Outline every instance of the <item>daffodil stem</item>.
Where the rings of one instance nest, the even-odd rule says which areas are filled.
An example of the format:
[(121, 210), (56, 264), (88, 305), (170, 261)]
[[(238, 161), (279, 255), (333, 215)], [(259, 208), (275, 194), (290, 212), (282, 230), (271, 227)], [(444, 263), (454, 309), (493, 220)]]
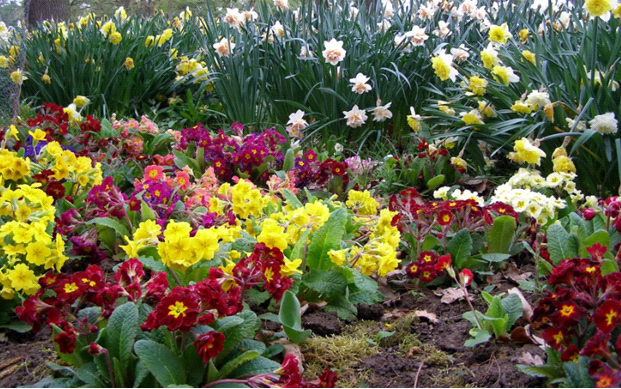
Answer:
[(598, 18), (594, 18), (593, 23), (594, 21), (593, 38), (593, 48), (591, 54), (591, 60), (592, 58), (591, 65), (592, 66), (591, 73), (591, 87), (594, 94), (595, 86), (595, 79), (596, 65), (598, 48), (597, 47), (597, 41), (599, 22)]

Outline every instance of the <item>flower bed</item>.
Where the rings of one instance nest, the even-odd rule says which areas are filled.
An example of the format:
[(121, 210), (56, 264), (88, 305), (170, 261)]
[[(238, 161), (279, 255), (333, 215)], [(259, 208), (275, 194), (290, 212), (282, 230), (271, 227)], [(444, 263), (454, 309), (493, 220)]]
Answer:
[[(467, 1), (456, 4), (417, 4), (417, 11), (393, 8), (390, 2), (369, 11), (341, 4), (330, 10), (301, 8), (296, 15), (280, 0), (272, 9), (263, 3), (259, 14), (229, 9), (221, 22), (211, 13), (193, 20), (187, 12), (166, 24), (160, 16), (138, 22), (120, 12), (111, 20), (85, 19), (77, 24), (46, 23), (28, 37), (25, 51), (41, 50), (42, 59), (28, 60), (30, 86), (20, 71), (13, 81), (27, 94), (32, 87), (61, 90), (62, 77), (49, 70), (53, 63), (71, 64), (82, 36), (97, 42), (101, 54), (116, 52), (114, 65), (94, 56), (89, 60), (106, 79), (111, 71), (143, 71), (150, 55), (178, 77), (172, 88), (147, 82), (144, 93), (172, 93), (166, 107), (139, 113), (137, 103), (119, 99), (117, 113), (100, 115), (108, 92), (101, 88), (53, 98), (3, 128), (0, 153), (0, 327), (33, 335), (48, 328), (59, 359), (40, 384), (58, 386), (278, 386), (391, 385), (393, 378), (406, 385), (511, 385), (501, 370), (495, 381), (466, 378), (476, 370), (448, 366), (456, 360), (484, 365), (501, 349), (514, 358), (502, 362), (517, 383), (532, 385), (617, 387), (621, 381), (619, 362), (621, 199), (615, 196), (618, 117), (618, 73), (600, 70), (619, 47), (602, 48), (618, 28), (619, 7), (587, 1), (582, 10), (565, 3), (480, 6)], [(579, 86), (551, 76), (560, 42), (585, 69)], [(416, 99), (399, 99), (421, 77), (430, 82)], [(372, 367), (384, 356), (404, 372), (394, 376)], [(246, 85), (267, 82), (266, 90), (236, 91), (240, 78), (250, 74)], [(391, 139), (380, 154), (364, 147), (372, 137)], [(177, 56), (194, 45), (209, 48), (199, 57)], [(16, 63), (17, 46), (7, 45), (6, 68)], [(350, 324), (342, 338), (320, 338), (346, 323)], [(264, 80), (245, 63), (250, 60), (269, 71)], [(590, 51), (577, 43), (582, 38), (602, 42)], [(459, 344), (437, 336), (454, 328)], [(348, 346), (356, 356), (349, 362), (337, 356)], [(369, 54), (365, 72), (352, 59)], [(277, 80), (274, 63), (292, 73)], [(451, 378), (432, 380), (422, 367)], [(302, 103), (286, 96), (308, 90)], [(11, 362), (0, 369), (0, 380), (13, 368)], [(355, 42), (373, 42), (367, 54)], [(318, 25), (312, 15), (332, 16)], [(382, 87), (382, 76), (399, 87)], [(232, 106), (241, 94), (250, 102)], [(111, 96), (129, 96), (116, 88)], [(140, 119), (127, 118), (132, 109)], [(351, 36), (346, 26), (358, 26)]]

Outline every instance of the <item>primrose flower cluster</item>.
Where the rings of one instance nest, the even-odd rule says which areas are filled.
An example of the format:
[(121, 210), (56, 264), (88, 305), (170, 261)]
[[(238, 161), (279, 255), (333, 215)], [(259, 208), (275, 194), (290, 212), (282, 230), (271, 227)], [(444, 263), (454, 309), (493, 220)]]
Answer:
[(0, 202), (0, 250), (2, 254), (0, 265), (0, 284), (2, 285), (1, 298), (11, 300), (17, 292), (32, 296), (39, 288), (38, 279), (45, 269), (53, 269), (58, 272), (68, 258), (64, 254), (65, 244), (60, 234), (52, 235), (51, 231), (54, 225), (55, 209), (52, 204), (54, 200), (39, 188), (40, 184), (22, 184), (13, 189), (6, 187), (6, 183), (1, 187)]
[[(202, 158), (213, 167), (216, 175), (221, 181), (230, 181), (234, 175), (244, 175), (248, 177), (258, 172), (262, 181), (266, 181), (269, 175), (268, 168), (279, 169), (284, 159), (280, 145), (285, 142), (285, 138), (273, 129), (266, 130), (258, 134), (253, 133), (243, 136), (244, 126), (236, 122), (231, 126), (230, 135), (221, 130), (217, 134), (213, 134), (205, 129), (201, 124), (183, 130), (178, 147), (183, 150), (187, 150), (189, 145), (193, 144), (196, 149), (196, 154), (189, 157), (198, 159)], [(263, 167), (264, 163), (268, 166)]]
[[(398, 267), (400, 260), (396, 257), (401, 235), (394, 221), (398, 213), (387, 209), (381, 209), (378, 216), (377, 208), (379, 204), (370, 194), (368, 190), (362, 191), (350, 190), (345, 204), (356, 214), (355, 221), (362, 223), (354, 244), (339, 250), (330, 250), (328, 254), (332, 262), (338, 266), (347, 265), (352, 268), (357, 268), (362, 274), (369, 275), (376, 273), (380, 276), (384, 276)], [(359, 243), (361, 238), (366, 238), (364, 244)]]
[(555, 289), (547, 292), (533, 312), (532, 322), (540, 326), (547, 322), (541, 335), (548, 345), (559, 352), (561, 361), (577, 361), (580, 356), (591, 357), (588, 372), (594, 381), (596, 387), (618, 387), (621, 383), (621, 373), (619, 357), (621, 350), (621, 342), (616, 330), (621, 320), (621, 305), (619, 301), (621, 290), (621, 273), (615, 271), (604, 275), (602, 270), (603, 256), (608, 249), (604, 246), (596, 244), (586, 249), (592, 257), (567, 259), (553, 269), (547, 280), (548, 284)]

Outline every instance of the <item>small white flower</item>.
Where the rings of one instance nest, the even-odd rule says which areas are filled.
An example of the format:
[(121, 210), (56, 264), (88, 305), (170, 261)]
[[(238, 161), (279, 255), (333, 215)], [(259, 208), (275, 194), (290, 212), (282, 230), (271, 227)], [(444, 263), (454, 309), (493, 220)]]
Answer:
[(334, 146), (335, 153), (339, 154), (342, 153), (344, 148), (342, 144), (338, 143), (337, 142)]
[(423, 46), (425, 41), (430, 37), (425, 33), (425, 29), (422, 28), (417, 25), (414, 25), (411, 30), (405, 33), (404, 36), (410, 39), (411, 42), (413, 46)]
[(227, 11), (223, 19), (230, 27), (234, 28), (239, 30), (246, 20), (243, 15), (239, 12), (238, 8), (227, 8)]
[(448, 192), (450, 189), (450, 187), (448, 186), (443, 186), (434, 191), (433, 194), (434, 198), (446, 200), (448, 199)]
[(335, 66), (345, 58), (346, 52), (343, 48), (343, 41), (337, 41), (333, 38), (329, 41), (324, 41), (324, 45), (325, 49), (321, 52), (324, 57), (326, 63), (329, 63)]
[(229, 42), (226, 38), (222, 38), (220, 42), (213, 44), (213, 47), (216, 53), (221, 57), (229, 56), (233, 50), (235, 46), (234, 42)]
[(392, 113), (389, 109), (391, 105), (391, 101), (387, 104), (382, 106), (381, 104), (381, 100), (378, 100), (376, 104), (377, 104), (372, 113), (374, 117), (372, 121), (378, 121), (380, 122), (392, 118)]
[(570, 118), (566, 118), (566, 120), (570, 129), (571, 130), (574, 126), (575, 125), (574, 131), (584, 132), (587, 128), (586, 123), (583, 119), (577, 123), (577, 125), (575, 120)]
[(281, 10), (284, 10), (289, 9), (289, 4), (288, 0), (274, 0), (274, 4)]
[(438, 22), (438, 28), (436, 28), (433, 32), (434, 35), (438, 36), (443, 39), (452, 34), (452, 31), (448, 28), (449, 24), (446, 22), (441, 20), (439, 21)]
[(370, 78), (361, 73), (358, 73), (355, 78), (352, 78), (348, 81), (353, 84), (351, 91), (354, 92), (358, 94), (362, 94), (371, 90), (372, 89), (371, 85), (367, 84), (367, 80), (368, 82)]
[(285, 33), (283, 25), (278, 21), (276, 21), (274, 25), (270, 28), (271, 33), (272, 33), (280, 38), (283, 38), (285, 35)]
[(368, 118), (364, 110), (358, 109), (360, 108), (356, 105), (349, 111), (343, 111), (344, 116), (347, 120), (346, 124), (351, 127), (354, 128), (362, 126)]
[(551, 103), (550, 99), (549, 98), (549, 94), (546, 92), (542, 92), (534, 90), (527, 97), (526, 101), (531, 104), (540, 107), (545, 107), (546, 105)]
[(451, 48), (450, 52), (453, 56), (455, 61), (459, 63), (466, 61), (469, 57), (470, 55), (466, 47), (462, 44), (459, 47), (455, 48)]
[(303, 117), (305, 113), (301, 110), (297, 110), (296, 112), (289, 115), (289, 120), (286, 124), (290, 124), (293, 129), (298, 130), (304, 129), (308, 124), (306, 120)]
[(602, 134), (616, 134), (618, 130), (618, 123), (613, 112), (608, 112), (608, 113), (597, 115), (591, 120), (589, 122), (591, 129)]

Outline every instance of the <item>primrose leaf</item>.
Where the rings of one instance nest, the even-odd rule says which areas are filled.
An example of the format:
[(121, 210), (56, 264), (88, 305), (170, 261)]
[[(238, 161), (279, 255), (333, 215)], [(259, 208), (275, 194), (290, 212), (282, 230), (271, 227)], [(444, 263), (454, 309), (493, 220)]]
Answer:
[(564, 259), (575, 257), (578, 255), (578, 249), (570, 238), (570, 234), (561, 226), (557, 224), (551, 224), (547, 230), (547, 243), (551, 261), (556, 265), (557, 265)]
[(153, 374), (158, 382), (164, 387), (175, 385), (181, 385), (186, 383), (185, 370), (180, 358), (164, 345), (150, 340), (138, 340), (134, 346), (134, 350), (147, 369)]
[(487, 342), (491, 337), (488, 331), (477, 328), (472, 328), (469, 332), (472, 337), (464, 342), (464, 347), (473, 347), (480, 344)]
[(451, 255), (451, 257), (457, 268), (463, 268), (463, 264), (470, 258), (473, 244), (472, 239), (468, 230), (464, 228), (457, 232), (450, 240), (447, 245), (447, 250)]
[(493, 223), (487, 234), (488, 252), (491, 253), (508, 253), (510, 245), (517, 227), (516, 222), (514, 217), (506, 215), (497, 217), (493, 221)]
[(349, 216), (346, 209), (339, 208), (332, 212), (325, 224), (318, 229), (314, 234), (308, 247), (307, 256), (307, 264), (310, 269), (322, 270), (326, 270), (334, 266), (328, 255), (329, 250), (336, 250), (340, 249), (340, 245), (341, 239), (345, 232), (345, 226)]

